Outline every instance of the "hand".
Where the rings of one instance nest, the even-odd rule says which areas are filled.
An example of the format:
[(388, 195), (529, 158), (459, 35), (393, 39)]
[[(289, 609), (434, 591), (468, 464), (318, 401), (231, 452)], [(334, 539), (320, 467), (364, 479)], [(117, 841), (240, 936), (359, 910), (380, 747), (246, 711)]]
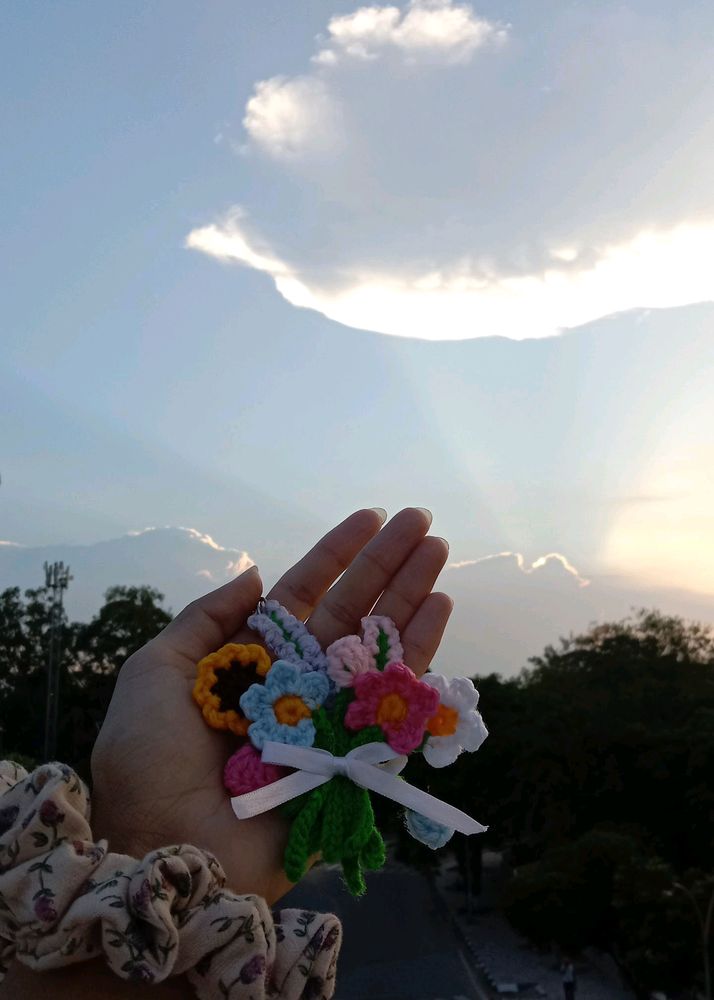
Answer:
[[(192, 843), (213, 853), (226, 871), (230, 888), (240, 893), (257, 893), (272, 903), (291, 888), (281, 866), (288, 825), (277, 811), (239, 822), (234, 815), (221, 779), (225, 762), (235, 748), (235, 739), (208, 727), (191, 697), (198, 660), (229, 641), (257, 641), (244, 624), (261, 596), (262, 584), (255, 566), (226, 585), (189, 605), (170, 625), (126, 662), (119, 674), (114, 694), (92, 756), (94, 836), (108, 838), (110, 850), (139, 856), (167, 844)], [(359, 510), (331, 531), (279, 580), (268, 596), (305, 621), (324, 648), (337, 638), (358, 632), (361, 618), (372, 611), (392, 617), (400, 631), (407, 664), (421, 677), (436, 652), (452, 608), (451, 598), (431, 590), (449, 554), (445, 540), (426, 536), (432, 518), (422, 509), (405, 509), (382, 528), (382, 516), (375, 510)]]

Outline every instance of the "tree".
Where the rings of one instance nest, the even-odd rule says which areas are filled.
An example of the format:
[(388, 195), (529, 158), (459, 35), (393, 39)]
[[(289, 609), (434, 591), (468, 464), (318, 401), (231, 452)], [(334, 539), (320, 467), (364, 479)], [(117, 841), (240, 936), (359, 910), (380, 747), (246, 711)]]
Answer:
[[(51, 615), (51, 594), (47, 588), (26, 590), (23, 598), (18, 588), (10, 588), (0, 593), (0, 748), (5, 756), (9, 752), (19, 752), (36, 761), (42, 752), (46, 689), (46, 672), (49, 626)], [(60, 624), (63, 634), (63, 646), (71, 645), (71, 630), (64, 613)]]
[(482, 749), (459, 770), (465, 784), (464, 797), (474, 798), (473, 787), (487, 791), (488, 799), (478, 817), (491, 824), (487, 838), (506, 851), (517, 872), (505, 901), (511, 916), (537, 942), (555, 941), (568, 948), (592, 944), (608, 948), (641, 989), (684, 983), (694, 975), (692, 935), (681, 912), (682, 902), (665, 902), (662, 895), (666, 879), (686, 879), (687, 869), (711, 870), (714, 842), (711, 818), (714, 814), (714, 637), (707, 627), (645, 610), (624, 621), (594, 626), (587, 632), (549, 648), (510, 684), (477, 677), (484, 717), (492, 732)]
[[(60, 680), (60, 713), (58, 735), (58, 755), (88, 778), (91, 749), (110, 700), (117, 674), (124, 660), (158, 633), (170, 621), (171, 615), (160, 606), (164, 596), (152, 587), (118, 587), (108, 589), (102, 607), (88, 624), (68, 623), (65, 615), (61, 624), (63, 631), (62, 644), (64, 652)], [(0, 733), (3, 754), (18, 753), (35, 760), (41, 759), (45, 709), (47, 652), (51, 597), (46, 588), (25, 591), (24, 600), (17, 587), (0, 592)]]

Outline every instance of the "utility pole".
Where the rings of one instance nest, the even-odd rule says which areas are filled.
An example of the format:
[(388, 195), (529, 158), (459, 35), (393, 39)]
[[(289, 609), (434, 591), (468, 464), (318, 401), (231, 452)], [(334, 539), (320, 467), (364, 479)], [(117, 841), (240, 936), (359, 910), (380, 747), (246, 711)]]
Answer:
[(56, 755), (59, 699), (59, 684), (61, 671), (62, 649), (62, 633), (63, 593), (72, 578), (69, 571), (69, 567), (65, 567), (63, 562), (55, 562), (51, 564), (45, 562), (44, 566), (45, 574), (46, 588), (52, 591), (49, 638), (49, 650), (47, 670), (47, 688), (44, 742), (44, 761), (53, 761)]

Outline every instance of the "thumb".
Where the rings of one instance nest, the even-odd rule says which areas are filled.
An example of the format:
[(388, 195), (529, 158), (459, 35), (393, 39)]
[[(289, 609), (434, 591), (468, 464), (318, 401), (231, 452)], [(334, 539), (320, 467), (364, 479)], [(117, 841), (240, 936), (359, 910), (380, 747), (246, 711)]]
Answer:
[(257, 566), (254, 565), (223, 586), (192, 602), (161, 632), (156, 641), (168, 643), (172, 649), (196, 662), (226, 643), (237, 630), (244, 625), (247, 618), (254, 610), (262, 593), (262, 582)]

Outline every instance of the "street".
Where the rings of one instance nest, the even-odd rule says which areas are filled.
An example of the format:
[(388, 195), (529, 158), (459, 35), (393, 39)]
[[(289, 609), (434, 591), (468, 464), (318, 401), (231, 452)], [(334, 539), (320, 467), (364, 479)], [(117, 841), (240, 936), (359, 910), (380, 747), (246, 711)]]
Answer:
[(367, 875), (368, 891), (361, 899), (352, 898), (342, 885), (338, 871), (327, 867), (316, 868), (300, 885), (281, 901), (280, 906), (293, 906), (335, 912), (343, 922), (344, 941), (338, 967), (336, 1000), (487, 1000), (488, 992), (480, 988), (463, 944), (425, 877), (413, 870), (399, 865), (391, 864), (381, 872)]

